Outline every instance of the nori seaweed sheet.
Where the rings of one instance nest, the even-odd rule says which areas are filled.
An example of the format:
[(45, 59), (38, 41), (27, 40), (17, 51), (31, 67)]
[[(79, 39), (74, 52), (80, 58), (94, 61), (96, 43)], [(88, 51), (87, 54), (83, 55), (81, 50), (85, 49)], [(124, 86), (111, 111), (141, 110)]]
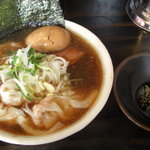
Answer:
[(59, 25), (64, 26), (64, 21), (63, 12), (60, 5), (59, 0), (0, 0), (0, 38), (2, 38), (8, 34), (9, 33), (29, 27), (35, 27), (49, 25)]

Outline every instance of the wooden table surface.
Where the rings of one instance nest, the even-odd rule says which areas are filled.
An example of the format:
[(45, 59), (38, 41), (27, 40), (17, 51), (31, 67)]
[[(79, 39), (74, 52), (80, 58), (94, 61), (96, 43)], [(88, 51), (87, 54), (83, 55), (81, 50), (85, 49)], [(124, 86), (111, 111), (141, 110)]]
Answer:
[[(119, 63), (127, 57), (131, 55), (145, 51), (150, 50), (150, 34), (142, 30), (135, 26), (129, 18), (126, 13), (126, 0), (63, 0), (61, 1), (64, 11), (65, 19), (73, 21), (87, 28), (96, 34), (106, 46), (109, 52), (113, 62), (114, 68), (115, 69)], [(109, 98), (104, 108), (98, 116), (85, 128), (81, 131), (67, 138), (57, 142), (49, 144), (34, 146), (22, 146), (16, 145), (0, 142), (0, 150), (51, 150), (111, 150), (143, 150), (150, 149), (150, 133), (140, 128), (130, 121), (122, 112), (118, 106), (116, 102), (112, 91)]]

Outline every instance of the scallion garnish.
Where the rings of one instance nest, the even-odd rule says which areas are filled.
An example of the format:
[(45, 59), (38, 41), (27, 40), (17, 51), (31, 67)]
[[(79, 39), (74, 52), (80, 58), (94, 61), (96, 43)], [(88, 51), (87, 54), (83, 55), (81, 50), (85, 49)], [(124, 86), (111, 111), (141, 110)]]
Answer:
[[(0, 71), (1, 71), (0, 77), (2, 80), (2, 82), (6, 82), (4, 81), (8, 79), (13, 79), (21, 93), (22, 93), (23, 98), (30, 101), (34, 100), (38, 100), (42, 98), (47, 95), (51, 95), (52, 93), (56, 92), (64, 85), (63, 89), (66, 85), (66, 83), (62, 84), (65, 80), (66, 76), (68, 76), (66, 71), (69, 63), (64, 59), (60, 57), (58, 57), (54, 55), (47, 55), (36, 52), (32, 47), (31, 49), (29, 45), (27, 48), (23, 48), (18, 50), (19, 51), (12, 53), (8, 53), (11, 54), (6, 60), (0, 67)], [(7, 76), (6, 78), (4, 77)]]

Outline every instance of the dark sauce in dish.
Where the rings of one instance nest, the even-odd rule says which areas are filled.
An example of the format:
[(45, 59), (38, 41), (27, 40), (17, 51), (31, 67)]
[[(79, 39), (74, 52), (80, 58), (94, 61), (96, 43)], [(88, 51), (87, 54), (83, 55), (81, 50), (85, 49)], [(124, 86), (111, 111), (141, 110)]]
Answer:
[(147, 116), (148, 117), (150, 117), (150, 82), (146, 83), (145, 83), (140, 86), (137, 90), (136, 95), (136, 101), (139, 107), (143, 114)]

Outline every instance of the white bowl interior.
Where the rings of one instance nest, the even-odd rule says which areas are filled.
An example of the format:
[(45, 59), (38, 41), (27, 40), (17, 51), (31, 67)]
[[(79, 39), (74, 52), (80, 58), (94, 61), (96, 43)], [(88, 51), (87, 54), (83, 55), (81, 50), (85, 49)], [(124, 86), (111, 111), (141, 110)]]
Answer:
[(66, 29), (67, 29), (76, 34), (87, 41), (95, 50), (101, 62), (102, 63), (104, 76), (102, 86), (98, 96), (97, 99), (92, 106), (83, 117), (71, 125), (57, 132), (48, 134), (49, 135), (31, 136), (26, 136), (14, 135), (0, 130), (0, 140), (3, 141), (10, 143), (24, 145), (35, 145), (49, 143), (65, 138), (79, 131), (89, 124), (98, 114), (102, 109), (104, 106), (108, 98), (112, 88), (113, 78), (113, 67), (111, 59), (107, 50), (103, 44), (96, 35), (95, 35), (90, 31), (83, 27), (75, 23), (66, 20), (65, 23)]

